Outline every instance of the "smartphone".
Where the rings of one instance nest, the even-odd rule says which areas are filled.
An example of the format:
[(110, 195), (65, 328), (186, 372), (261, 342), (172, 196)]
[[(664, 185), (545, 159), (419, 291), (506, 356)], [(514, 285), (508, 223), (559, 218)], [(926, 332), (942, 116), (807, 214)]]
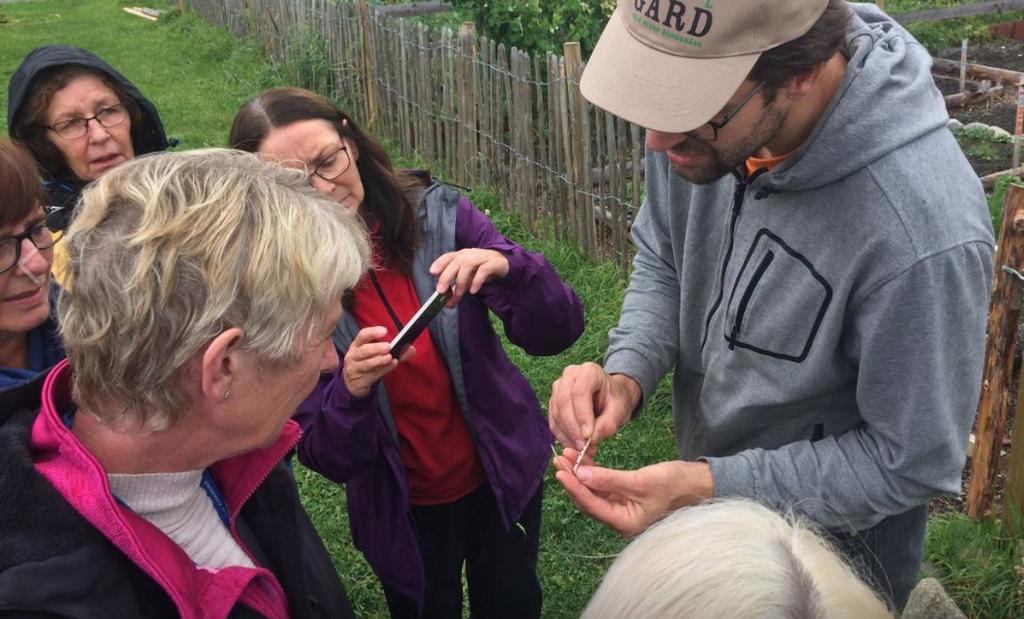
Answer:
[(450, 291), (442, 293), (436, 291), (422, 305), (415, 314), (390, 343), (390, 354), (397, 360), (405, 350), (423, 331), (436, 316), (441, 312), (451, 295)]

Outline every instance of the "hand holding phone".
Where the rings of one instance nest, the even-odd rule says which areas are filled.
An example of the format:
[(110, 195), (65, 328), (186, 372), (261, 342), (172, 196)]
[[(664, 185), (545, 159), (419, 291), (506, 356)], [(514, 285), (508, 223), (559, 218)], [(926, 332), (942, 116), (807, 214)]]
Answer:
[(435, 291), (421, 306), (418, 310), (392, 341), (390, 347), (390, 354), (397, 360), (404, 351), (423, 331), (442, 310), (451, 295), (450, 290), (443, 293)]

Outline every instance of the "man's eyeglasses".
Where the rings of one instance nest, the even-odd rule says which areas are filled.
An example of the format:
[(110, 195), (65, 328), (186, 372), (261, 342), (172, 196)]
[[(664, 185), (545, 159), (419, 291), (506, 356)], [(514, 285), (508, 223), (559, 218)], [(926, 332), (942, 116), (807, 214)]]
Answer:
[(119, 125), (125, 121), (128, 115), (126, 106), (122, 103), (101, 109), (92, 116), (86, 117), (75, 117), (45, 127), (65, 139), (77, 139), (87, 134), (89, 121), (94, 120), (104, 127), (109, 128)]
[(41, 251), (51, 248), (56, 241), (53, 234), (58, 228), (57, 223), (63, 220), (63, 207), (47, 207), (45, 217), (29, 225), (23, 233), (14, 236), (0, 237), (0, 275), (15, 267), (20, 262), (22, 245), (24, 240), (29, 240), (36, 249)]
[(347, 171), (351, 164), (351, 158), (348, 152), (348, 147), (344, 144), (335, 151), (323, 159), (314, 170), (313, 174), (327, 181), (333, 181)]
[(708, 142), (717, 140), (718, 135), (720, 130), (724, 128), (764, 86), (765, 82), (761, 81), (746, 95), (738, 102), (734, 108), (723, 116), (721, 120), (717, 121), (712, 120), (694, 130), (686, 133), (700, 140)]

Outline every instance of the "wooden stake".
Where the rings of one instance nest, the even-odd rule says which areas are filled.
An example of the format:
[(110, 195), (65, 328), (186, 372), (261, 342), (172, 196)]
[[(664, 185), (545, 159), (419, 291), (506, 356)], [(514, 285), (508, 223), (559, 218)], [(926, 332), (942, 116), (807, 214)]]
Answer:
[(962, 41), (961, 50), (960, 63), (959, 84), (959, 88), (958, 92), (963, 93), (965, 89), (966, 85), (967, 57), (968, 39), (964, 38)]
[(1018, 80), (1017, 103), (1017, 107), (1013, 149), (1012, 164), (1011, 168), (1015, 169), (1020, 166), (1020, 146), (1022, 131), (1024, 127), (1024, 75)]
[(975, 519), (983, 518), (992, 505), (995, 481), (998, 473), (1000, 452), (1009, 409), (1010, 384), (1024, 287), (1020, 272), (1024, 267), (1024, 186), (1010, 185), (1005, 199), (1002, 224), (995, 262), (994, 286), (987, 328), (987, 338), (982, 389), (978, 412), (975, 447), (968, 493), (968, 514)]
[(875, 4), (881, 9), (884, 11), (886, 8), (886, 1), (884, 0), (875, 0)]

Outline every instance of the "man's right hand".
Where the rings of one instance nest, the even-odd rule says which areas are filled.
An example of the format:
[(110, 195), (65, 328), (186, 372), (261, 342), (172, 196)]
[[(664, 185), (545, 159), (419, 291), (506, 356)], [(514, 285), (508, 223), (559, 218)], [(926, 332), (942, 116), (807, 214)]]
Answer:
[(642, 391), (636, 380), (624, 374), (609, 375), (596, 363), (568, 366), (560, 378), (554, 382), (548, 409), (549, 426), (557, 441), (575, 449), (582, 449), (591, 433), (595, 434), (589, 452), (594, 454), (598, 442), (615, 434), (630, 418), (632, 412), (640, 401)]
[(386, 339), (387, 329), (381, 326), (374, 326), (360, 330), (347, 351), (344, 358), (343, 379), (348, 390), (353, 396), (362, 397), (368, 395), (374, 384), (398, 365), (399, 361), (403, 361), (415, 354), (414, 346), (409, 346), (398, 361), (390, 355), (390, 343)]

